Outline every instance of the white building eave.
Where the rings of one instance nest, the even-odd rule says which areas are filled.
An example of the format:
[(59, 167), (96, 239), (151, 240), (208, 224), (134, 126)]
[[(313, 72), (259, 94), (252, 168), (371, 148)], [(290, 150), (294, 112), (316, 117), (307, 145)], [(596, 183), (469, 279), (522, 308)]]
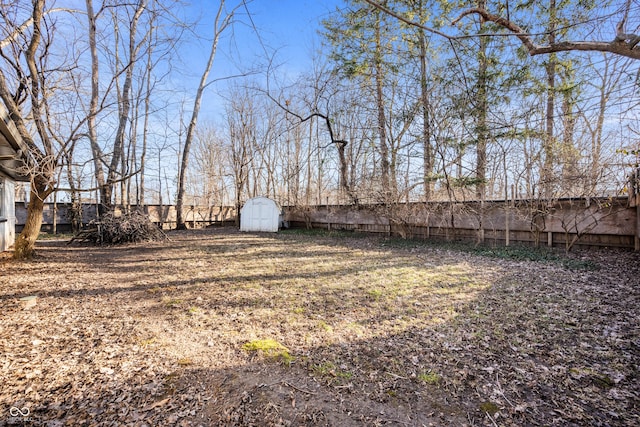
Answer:
[(17, 181), (28, 181), (28, 177), (19, 171), (23, 169), (23, 163), (21, 159), (23, 153), (27, 153), (28, 150), (17, 129), (14, 123), (11, 119), (7, 110), (4, 105), (0, 102), (0, 173), (9, 177)]

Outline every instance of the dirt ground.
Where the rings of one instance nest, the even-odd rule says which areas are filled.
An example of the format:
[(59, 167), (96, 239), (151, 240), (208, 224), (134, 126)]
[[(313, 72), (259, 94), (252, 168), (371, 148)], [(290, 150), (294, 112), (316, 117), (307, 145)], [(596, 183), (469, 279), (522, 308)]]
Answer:
[(245, 234), (228, 228), (169, 233), (170, 241), (111, 247), (94, 247), (51, 240), (39, 241), (37, 258), (24, 264), (0, 258), (0, 425), (94, 426), (467, 426), (640, 426), (640, 254), (605, 250), (575, 253), (565, 260), (520, 260), (482, 256), (446, 247), (354, 235), (305, 233)]

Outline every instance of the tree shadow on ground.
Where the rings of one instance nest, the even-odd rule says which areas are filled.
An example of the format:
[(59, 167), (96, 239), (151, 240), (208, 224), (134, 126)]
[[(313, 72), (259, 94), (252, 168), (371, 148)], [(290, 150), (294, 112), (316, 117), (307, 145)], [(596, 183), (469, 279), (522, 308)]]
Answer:
[[(29, 407), (33, 416), (49, 425), (218, 425), (225, 426), (514, 425), (597, 425), (628, 426), (640, 424), (638, 363), (640, 359), (640, 327), (636, 309), (639, 299), (637, 256), (603, 258), (606, 268), (596, 272), (570, 272), (559, 267), (532, 263), (506, 263), (465, 255), (443, 254), (432, 249), (408, 250), (382, 248), (365, 239), (321, 239), (220, 233), (188, 234), (168, 247), (160, 245), (79, 250), (53, 245), (40, 261), (22, 266), (10, 265), (6, 272), (13, 275), (3, 291), (4, 307), (0, 332), (0, 384), (0, 426), (10, 407)], [(245, 351), (244, 342), (271, 337), (287, 347), (289, 357)], [(35, 309), (22, 310), (15, 298), (37, 291), (40, 299)], [(269, 263), (284, 256), (298, 257), (298, 268), (280, 264), (268, 270)], [(337, 261), (329, 264), (327, 252), (335, 254)], [(225, 264), (225, 256), (233, 256), (236, 263)], [(485, 283), (472, 275), (488, 275)], [(374, 264), (364, 272), (365, 259)]]

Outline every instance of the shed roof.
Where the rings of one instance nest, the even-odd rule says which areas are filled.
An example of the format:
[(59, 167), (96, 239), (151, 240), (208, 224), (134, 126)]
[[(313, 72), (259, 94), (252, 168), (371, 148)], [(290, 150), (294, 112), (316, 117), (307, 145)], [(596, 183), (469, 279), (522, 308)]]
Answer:
[(20, 155), (28, 150), (15, 125), (4, 105), (0, 102), (0, 172), (18, 181), (28, 181), (28, 177), (20, 172), (21, 167), (23, 163)]

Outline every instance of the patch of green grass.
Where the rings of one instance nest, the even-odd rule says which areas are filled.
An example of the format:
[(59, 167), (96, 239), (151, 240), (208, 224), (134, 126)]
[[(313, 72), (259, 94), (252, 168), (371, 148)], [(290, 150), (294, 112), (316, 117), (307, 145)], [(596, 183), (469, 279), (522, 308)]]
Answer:
[(327, 332), (333, 332), (333, 327), (322, 320), (321, 319), (318, 323), (318, 326)]
[(573, 367), (569, 369), (569, 372), (574, 379), (587, 379), (596, 386), (602, 389), (608, 389), (615, 386), (615, 381), (611, 379), (609, 375), (596, 371), (590, 368), (581, 368)]
[(156, 337), (151, 337), (149, 338), (140, 340), (138, 344), (142, 347), (147, 347), (153, 344), (157, 341)]
[(175, 307), (179, 305), (184, 301), (180, 299), (168, 299), (164, 302), (165, 306), (166, 306), (170, 308)]
[(331, 230), (315, 228), (310, 229), (302, 228), (294, 228), (292, 229), (285, 229), (280, 231), (280, 234), (289, 235), (309, 236), (320, 237), (368, 237), (368, 234), (356, 231), (348, 230)]
[(42, 232), (38, 236), (38, 240), (66, 240), (70, 239), (74, 237), (74, 233), (56, 233), (58, 234)]
[(162, 292), (173, 292), (177, 290), (177, 287), (173, 286), (164, 287), (156, 286), (154, 287), (146, 290), (146, 292), (153, 294), (159, 293)]
[(367, 295), (376, 301), (380, 300), (380, 299), (383, 295), (383, 291), (378, 289), (371, 289), (367, 291)]
[(425, 371), (417, 375), (417, 379), (420, 381), (430, 385), (437, 385), (439, 384), (441, 380), (441, 376), (436, 373), (432, 371)]
[(476, 244), (471, 242), (457, 241), (450, 241), (392, 238), (384, 240), (381, 245), (390, 247), (404, 249), (427, 247), (463, 252), (485, 257), (509, 260), (540, 262), (558, 264), (568, 269), (575, 270), (596, 270), (599, 268), (597, 264), (591, 261), (586, 261), (573, 258), (552, 248), (521, 245), (503, 246), (492, 246), (485, 244)]
[(284, 364), (290, 365), (294, 359), (290, 354), (288, 348), (273, 339), (264, 339), (260, 340), (252, 340), (242, 345), (243, 350), (250, 352), (257, 352), (262, 354), (269, 358), (281, 360)]
[(484, 413), (488, 413), (490, 415), (495, 415), (499, 410), (499, 408), (495, 403), (491, 402), (484, 402), (480, 405), (479, 409)]
[(193, 362), (190, 358), (186, 357), (184, 358), (182, 358), (177, 361), (177, 364), (181, 366), (188, 366), (193, 364)]
[(607, 390), (615, 386), (615, 381), (612, 380), (608, 375), (604, 374), (597, 374), (592, 376), (592, 382), (597, 386), (603, 389)]
[(570, 270), (579, 270), (594, 271), (600, 268), (597, 263), (589, 260), (567, 259), (563, 259), (561, 263), (566, 268)]
[(321, 376), (330, 377), (334, 377), (348, 380), (353, 377), (353, 373), (341, 369), (331, 362), (322, 362), (324, 363), (313, 365), (311, 368), (314, 373)]

